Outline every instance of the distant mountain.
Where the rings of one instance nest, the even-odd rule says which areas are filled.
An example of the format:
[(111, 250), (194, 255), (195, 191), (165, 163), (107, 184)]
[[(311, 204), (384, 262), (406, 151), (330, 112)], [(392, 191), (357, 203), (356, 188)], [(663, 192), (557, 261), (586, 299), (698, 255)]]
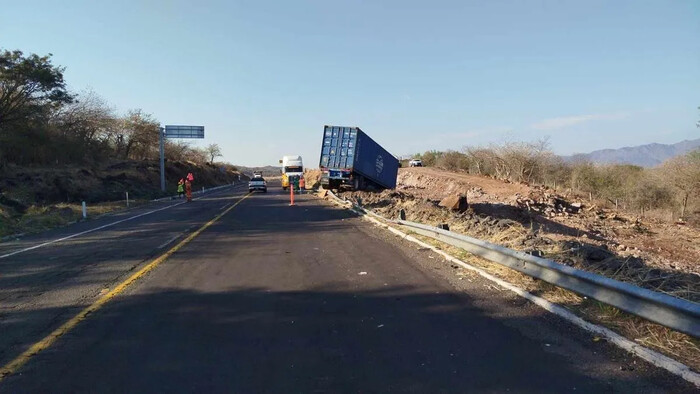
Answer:
[(253, 172), (257, 172), (257, 171), (261, 172), (263, 176), (268, 177), (275, 176), (279, 176), (281, 173), (281, 167), (277, 166), (270, 166), (252, 167), (240, 166), (236, 166), (244, 175), (252, 176)]
[(599, 150), (584, 154), (577, 154), (569, 156), (564, 156), (565, 160), (570, 161), (587, 160), (595, 163), (608, 164), (631, 164), (646, 167), (653, 167), (661, 163), (670, 158), (687, 153), (700, 148), (700, 138), (693, 140), (687, 140), (674, 144), (663, 144), (655, 143), (631, 147), (627, 147), (616, 149), (609, 149)]

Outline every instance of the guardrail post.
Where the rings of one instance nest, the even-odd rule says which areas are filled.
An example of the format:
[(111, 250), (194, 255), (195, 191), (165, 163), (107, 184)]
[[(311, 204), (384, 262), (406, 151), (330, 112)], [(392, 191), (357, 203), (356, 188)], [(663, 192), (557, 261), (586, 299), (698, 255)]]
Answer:
[(82, 201), (82, 216), (84, 220), (87, 216), (86, 206), (86, 202), (84, 201)]
[(129, 195), (128, 191), (125, 192), (126, 196), (126, 205), (128, 209), (129, 206)]

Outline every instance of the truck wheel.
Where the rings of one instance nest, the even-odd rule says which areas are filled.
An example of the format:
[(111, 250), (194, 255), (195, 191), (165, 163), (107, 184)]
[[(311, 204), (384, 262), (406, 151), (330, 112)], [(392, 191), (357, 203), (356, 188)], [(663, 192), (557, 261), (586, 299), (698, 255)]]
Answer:
[(354, 190), (364, 190), (366, 186), (366, 183), (364, 177), (360, 176), (358, 176), (354, 178), (353, 187)]

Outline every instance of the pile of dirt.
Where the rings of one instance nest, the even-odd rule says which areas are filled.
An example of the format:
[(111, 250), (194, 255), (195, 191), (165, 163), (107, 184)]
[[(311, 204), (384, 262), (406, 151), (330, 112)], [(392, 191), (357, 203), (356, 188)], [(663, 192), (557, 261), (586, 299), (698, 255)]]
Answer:
[(319, 187), (320, 185), (321, 171), (318, 169), (305, 169), (304, 171), (305, 185), (307, 189), (314, 189)]
[(418, 197), (409, 192), (402, 190), (385, 190), (377, 193), (368, 191), (341, 192), (339, 196), (371, 210), (389, 218), (397, 218), (401, 210), (405, 211), (407, 220), (437, 225), (442, 224), (448, 224), (450, 229), (484, 237), (490, 237), (509, 229), (513, 229), (517, 232), (523, 234), (527, 232), (519, 222), (506, 218), (499, 218), (475, 213), (471, 208), (461, 213), (439, 206), (441, 200)]
[(544, 188), (540, 187), (534, 187), (527, 196), (523, 197), (516, 193), (515, 198), (515, 202), (518, 207), (532, 212), (536, 212), (548, 217), (563, 216), (579, 213), (584, 204), (580, 202), (571, 203), (563, 196), (548, 191)]
[(461, 173), (449, 172), (427, 167), (421, 167), (400, 169), (397, 180), (399, 189), (411, 190), (420, 194), (422, 190), (432, 198), (443, 198), (449, 195), (456, 194), (465, 194), (470, 202), (487, 202), (511, 200), (515, 194), (527, 195), (529, 191), (528, 187), (524, 185), (504, 182), (489, 178)]

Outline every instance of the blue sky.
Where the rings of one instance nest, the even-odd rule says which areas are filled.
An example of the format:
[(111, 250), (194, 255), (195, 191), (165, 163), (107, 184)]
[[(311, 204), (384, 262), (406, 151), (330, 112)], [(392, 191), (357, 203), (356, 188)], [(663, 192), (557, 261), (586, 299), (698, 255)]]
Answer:
[(322, 1), (14, 1), (0, 0), (0, 48), (43, 54), (54, 53), (54, 63), (66, 66), (66, 79), (73, 90), (93, 89), (122, 113), (131, 108), (141, 108), (166, 124), (200, 124), (206, 126), (206, 143), (219, 143), (228, 162), (250, 165), (275, 164), (283, 154), (302, 154), (308, 166), (317, 166), (323, 124), (359, 126), (396, 156), (431, 149), (460, 149), (464, 146), (549, 138), (554, 151), (563, 154), (657, 142), (668, 143), (700, 137), (700, 129), (694, 127), (700, 115), (700, 1)]

